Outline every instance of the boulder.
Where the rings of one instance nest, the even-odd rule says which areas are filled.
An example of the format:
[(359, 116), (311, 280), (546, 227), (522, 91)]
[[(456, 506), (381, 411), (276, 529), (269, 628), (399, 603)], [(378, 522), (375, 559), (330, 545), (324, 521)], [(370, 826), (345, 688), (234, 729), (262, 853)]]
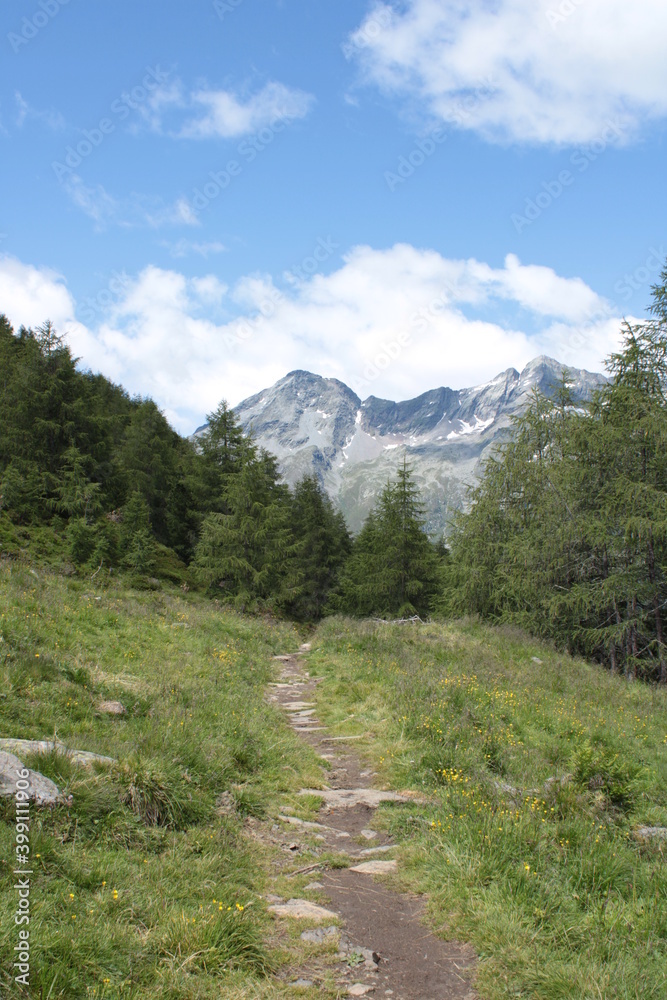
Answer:
[(635, 838), (641, 840), (667, 840), (667, 827), (653, 827), (643, 826), (634, 831)]
[(0, 750), (19, 753), (49, 754), (54, 750), (77, 763), (87, 765), (97, 762), (112, 764), (116, 762), (114, 758), (87, 751), (70, 749), (58, 740), (27, 740), (8, 738), (1, 738), (0, 743)]
[[(27, 792), (30, 801), (39, 806), (53, 806), (63, 801), (63, 796), (54, 782), (38, 772), (28, 769), (28, 777), (23, 779), (28, 782), (29, 787), (23, 790)], [(26, 770), (22, 761), (13, 754), (5, 751), (0, 751), (0, 796), (7, 797), (12, 797), (17, 790), (16, 782), (22, 778), (21, 772)]]
[(98, 706), (98, 711), (107, 714), (115, 716), (120, 716), (126, 714), (126, 710), (123, 704), (119, 701), (110, 700), (101, 702)]

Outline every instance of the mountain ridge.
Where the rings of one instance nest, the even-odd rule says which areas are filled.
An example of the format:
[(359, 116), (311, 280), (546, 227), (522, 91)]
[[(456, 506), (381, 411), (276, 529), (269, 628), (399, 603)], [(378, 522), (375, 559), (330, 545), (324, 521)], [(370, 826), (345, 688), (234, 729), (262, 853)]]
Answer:
[(275, 384), (242, 401), (234, 410), (244, 430), (252, 433), (257, 443), (276, 456), (283, 476), (290, 485), (306, 473), (315, 472), (344, 515), (352, 531), (358, 531), (383, 486), (394, 473), (399, 460), (406, 454), (424, 498), (428, 532), (435, 536), (445, 533), (453, 512), (465, 506), (468, 486), (479, 476), (485, 458), (509, 436), (513, 417), (523, 411), (535, 387), (548, 395), (568, 369), (575, 401), (584, 403), (606, 380), (605, 375), (567, 366), (542, 354), (520, 371), (511, 366), (486, 383), (457, 390), (442, 385), (409, 400), (393, 401), (371, 395), (363, 400), (340, 379), (328, 378), (300, 369), (288, 373)]

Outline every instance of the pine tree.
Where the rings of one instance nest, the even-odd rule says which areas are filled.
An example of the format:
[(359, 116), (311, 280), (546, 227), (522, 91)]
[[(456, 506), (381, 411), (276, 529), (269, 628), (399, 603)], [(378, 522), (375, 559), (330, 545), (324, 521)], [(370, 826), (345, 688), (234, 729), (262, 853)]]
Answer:
[(286, 568), (286, 573), (280, 604), (291, 617), (302, 621), (317, 620), (322, 616), (332, 589), (336, 583), (340, 569), (350, 552), (351, 540), (341, 513), (336, 511), (330, 499), (324, 491), (315, 475), (306, 475), (296, 484), (290, 502), (289, 520), (293, 541)]
[(279, 591), (291, 540), (288, 517), (288, 488), (279, 483), (275, 459), (262, 451), (259, 457), (245, 463), (237, 473), (227, 477), (224, 500), (227, 513), (210, 513), (203, 521), (200, 539), (196, 548), (194, 563), (197, 576), (205, 585), (221, 589), (225, 597), (241, 607), (251, 606), (258, 601), (267, 602)]
[(352, 553), (342, 577), (338, 606), (349, 613), (364, 615), (375, 614), (404, 616), (429, 613), (439, 582), (439, 562), (437, 554), (424, 529), (423, 507), (409, 467), (405, 459), (395, 481), (388, 483), (354, 544)]
[(123, 508), (121, 526), (121, 549), (124, 565), (138, 573), (145, 574), (149, 573), (155, 565), (156, 551), (155, 542), (151, 531), (149, 507), (142, 493), (136, 489), (132, 494)]
[(496, 620), (509, 621), (556, 640), (561, 646), (608, 663), (612, 670), (667, 682), (664, 612), (667, 595), (667, 268), (655, 290), (649, 321), (623, 327), (623, 347), (606, 362), (611, 379), (595, 396), (585, 412), (574, 406), (566, 379), (549, 401), (536, 393), (504, 450), (487, 462), (482, 483), (472, 492), (470, 511), (458, 519), (453, 542), (454, 559), (448, 570), (443, 605), (451, 612), (476, 612)]
[(245, 435), (234, 413), (224, 399), (215, 411), (207, 415), (207, 428), (199, 437), (197, 442), (201, 458), (198, 468), (198, 476), (197, 493), (201, 510), (225, 513), (225, 495), (228, 477), (237, 473), (249, 462), (257, 458), (257, 450), (250, 437)]

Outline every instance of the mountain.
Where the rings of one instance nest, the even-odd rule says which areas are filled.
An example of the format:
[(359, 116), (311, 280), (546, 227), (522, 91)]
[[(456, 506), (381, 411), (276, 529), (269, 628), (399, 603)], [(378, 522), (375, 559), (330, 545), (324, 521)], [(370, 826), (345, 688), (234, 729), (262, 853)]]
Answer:
[[(439, 387), (408, 401), (396, 402), (371, 396), (363, 401), (341, 381), (295, 370), (267, 389), (241, 402), (235, 411), (245, 431), (252, 431), (257, 443), (277, 456), (285, 479), (292, 484), (306, 472), (315, 471), (342, 510), (351, 529), (357, 532), (387, 479), (391, 477), (405, 454), (412, 466), (426, 504), (429, 532), (436, 536), (446, 530), (451, 513), (465, 504), (467, 485), (474, 481), (486, 456), (510, 434), (511, 418), (524, 408), (534, 387), (548, 394), (559, 381), (566, 366), (541, 355), (519, 372), (512, 367), (483, 385), (461, 390)], [(569, 368), (575, 400), (584, 401), (606, 380), (602, 375)]]

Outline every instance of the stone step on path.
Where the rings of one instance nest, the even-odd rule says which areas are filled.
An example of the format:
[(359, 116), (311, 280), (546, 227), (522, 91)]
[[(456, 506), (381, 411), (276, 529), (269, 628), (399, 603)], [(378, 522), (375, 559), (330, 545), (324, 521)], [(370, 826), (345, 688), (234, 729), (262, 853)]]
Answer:
[(291, 919), (324, 920), (336, 919), (338, 915), (334, 912), (307, 900), (294, 898), (284, 903), (274, 903), (268, 907), (269, 911), (274, 913), (279, 916), (287, 917)]
[(299, 796), (316, 796), (323, 799), (325, 806), (334, 809), (347, 809), (362, 805), (375, 810), (382, 802), (394, 802), (405, 803), (411, 801), (408, 797), (395, 792), (369, 788), (335, 789), (324, 788), (326, 789), (304, 789), (299, 791)]
[(353, 866), (348, 870), (360, 873), (373, 875), (386, 874), (397, 870), (398, 864), (396, 860), (383, 861), (381, 860), (372, 860)]

